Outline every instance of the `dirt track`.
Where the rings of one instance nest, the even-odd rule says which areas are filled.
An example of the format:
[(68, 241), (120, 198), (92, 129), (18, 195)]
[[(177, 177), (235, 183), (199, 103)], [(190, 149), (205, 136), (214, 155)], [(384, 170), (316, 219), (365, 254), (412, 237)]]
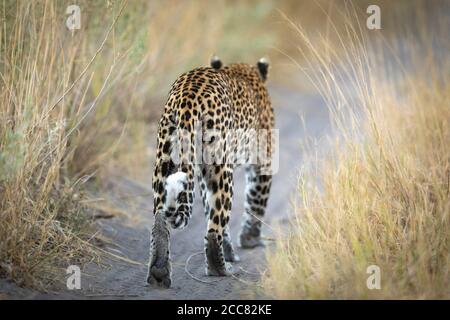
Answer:
[[(57, 293), (45, 294), (17, 288), (5, 281), (0, 281), (0, 292), (6, 293), (9, 298), (17, 298), (70, 299), (75, 298), (106, 299), (220, 299), (263, 298), (264, 294), (258, 289), (257, 282), (265, 268), (263, 248), (248, 250), (236, 249), (242, 261), (233, 265), (237, 272), (234, 277), (216, 278), (204, 276), (203, 239), (206, 227), (198, 194), (195, 202), (193, 215), (188, 227), (183, 230), (172, 232), (171, 251), (173, 273), (172, 278), (172, 289), (157, 289), (146, 285), (147, 265), (149, 254), (149, 233), (152, 223), (152, 196), (145, 196), (133, 198), (134, 211), (126, 216), (98, 221), (103, 233), (113, 241), (115, 245), (107, 245), (107, 250), (140, 263), (135, 264), (114, 260), (108, 261), (110, 268), (99, 270), (94, 266), (88, 266), (81, 277), (82, 289), (78, 291), (63, 290)], [(279, 157), (279, 171), (274, 177), (265, 221), (269, 225), (262, 228), (265, 237), (276, 237), (270, 226), (286, 224), (290, 209), (289, 200), (295, 188), (298, 169), (301, 164), (301, 141), (307, 138), (320, 142), (322, 137), (329, 132), (328, 112), (322, 100), (316, 96), (311, 96), (275, 86), (271, 86), (270, 91), (276, 114), (276, 127), (279, 131), (280, 140)], [(242, 169), (238, 169), (234, 175), (235, 187), (232, 216), (230, 221), (233, 242), (236, 243), (236, 237), (239, 230), (244, 201), (244, 177)], [(138, 194), (149, 193), (151, 184), (142, 185), (124, 178), (119, 178), (112, 181), (113, 188), (119, 194)], [(118, 200), (118, 204), (125, 209), (131, 202)], [(191, 256), (187, 269), (197, 280), (186, 273), (186, 261)], [(302, 126), (301, 117), (303, 117), (306, 128)], [(266, 245), (271, 249), (271, 242)], [(153, 138), (148, 141), (154, 143)]]

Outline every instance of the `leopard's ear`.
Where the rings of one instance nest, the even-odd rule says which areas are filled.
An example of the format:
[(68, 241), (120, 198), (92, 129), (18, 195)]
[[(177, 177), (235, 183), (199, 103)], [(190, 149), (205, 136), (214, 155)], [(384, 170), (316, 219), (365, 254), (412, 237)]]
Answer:
[(219, 69), (222, 67), (222, 62), (218, 56), (215, 55), (211, 58), (210, 63), (211, 67), (218, 70)]
[(264, 82), (267, 80), (269, 68), (269, 64), (267, 60), (264, 58), (262, 58), (257, 62), (257, 66), (260, 77), (263, 82)]

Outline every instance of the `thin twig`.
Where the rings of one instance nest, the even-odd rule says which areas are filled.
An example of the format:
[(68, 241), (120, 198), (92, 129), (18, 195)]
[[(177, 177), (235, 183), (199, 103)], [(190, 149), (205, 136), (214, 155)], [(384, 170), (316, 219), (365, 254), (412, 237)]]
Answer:
[(242, 267), (239, 267), (239, 269), (245, 273), (252, 275), (261, 276), (261, 273), (257, 272), (251, 272), (247, 270)]
[(191, 254), (189, 257), (188, 257), (185, 263), (185, 272), (193, 279), (200, 282), (208, 284), (213, 284), (221, 280), (211, 281), (207, 281), (199, 278), (195, 276), (188, 270), (188, 266), (191, 258), (194, 256), (199, 255), (204, 253), (202, 251)]
[(73, 89), (75, 85), (84, 75), (95, 60), (98, 55), (102, 50), (106, 42), (118, 19), (121, 15), (123, 10), (127, 4), (128, 0), (125, 0), (119, 12), (110, 26), (101, 44), (97, 50), (92, 58), (83, 70), (73, 82), (70, 87), (66, 90), (56, 102), (51, 106), (47, 112), (46, 116), (60, 103), (69, 92)]

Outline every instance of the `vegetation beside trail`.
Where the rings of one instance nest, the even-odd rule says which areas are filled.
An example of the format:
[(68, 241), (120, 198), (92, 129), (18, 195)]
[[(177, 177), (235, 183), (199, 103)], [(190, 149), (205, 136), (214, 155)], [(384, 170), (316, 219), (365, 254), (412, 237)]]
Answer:
[[(387, 299), (448, 299), (450, 295), (450, 68), (448, 57), (448, 17), (436, 13), (430, 22), (418, 13), (412, 16), (413, 25), (397, 27), (393, 40), (385, 38), (382, 33), (375, 35), (365, 29), (365, 19), (350, 7), (342, 12), (347, 30), (343, 33), (336, 30), (332, 19), (328, 21), (331, 39), (352, 39), (330, 47), (326, 37), (319, 39), (310, 36), (300, 23), (290, 22), (297, 33), (304, 49), (299, 53), (311, 63), (305, 73), (325, 99), (331, 112), (336, 132), (331, 153), (322, 160), (312, 159), (312, 170), (301, 170), (294, 218), (289, 233), (280, 237), (275, 250), (268, 251), (268, 271), (263, 280), (266, 293), (278, 299), (359, 299), (364, 298)], [(369, 267), (375, 265), (380, 269), (380, 288), (369, 290), (367, 280), (373, 271)]]

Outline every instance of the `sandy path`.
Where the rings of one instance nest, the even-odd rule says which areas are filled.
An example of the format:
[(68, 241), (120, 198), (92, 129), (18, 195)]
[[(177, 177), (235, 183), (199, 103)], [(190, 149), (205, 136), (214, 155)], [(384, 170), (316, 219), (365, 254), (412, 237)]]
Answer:
[[(146, 285), (147, 266), (149, 251), (149, 231), (153, 222), (151, 196), (134, 198), (133, 209), (126, 217), (119, 217), (98, 222), (104, 234), (117, 245), (107, 247), (119, 255), (125, 256), (141, 264), (132, 264), (114, 260), (107, 262), (112, 265), (107, 269), (98, 270), (95, 266), (88, 266), (82, 276), (82, 289), (78, 291), (63, 290), (53, 294), (45, 294), (19, 289), (14, 295), (11, 285), (0, 281), (0, 291), (24, 298), (79, 298), (100, 299), (104, 298), (161, 299), (233, 299), (258, 297), (265, 297), (256, 284), (260, 274), (264, 269), (264, 248), (248, 250), (236, 249), (242, 261), (234, 264), (237, 273), (235, 277), (217, 278), (204, 276), (204, 254), (193, 255), (187, 268), (195, 277), (211, 283), (204, 283), (190, 277), (185, 270), (186, 261), (192, 254), (203, 251), (203, 239), (206, 227), (198, 194), (192, 218), (186, 229), (172, 232), (171, 252), (173, 272), (171, 289), (157, 289)], [(267, 215), (265, 220), (268, 225), (286, 224), (290, 209), (289, 200), (295, 188), (298, 167), (301, 163), (300, 142), (307, 138), (305, 130), (308, 134), (308, 139), (320, 140), (329, 130), (328, 112), (321, 99), (316, 96), (311, 96), (275, 86), (271, 86), (270, 90), (276, 114), (276, 125), (280, 135), (279, 172), (274, 176), (272, 191), (268, 205)], [(244, 176), (242, 168), (235, 172), (235, 189), (231, 225), (232, 238), (235, 244), (240, 225), (244, 201)], [(114, 189), (121, 194), (142, 194), (150, 191), (150, 184), (142, 185), (124, 178), (113, 180)], [(263, 231), (265, 236), (276, 237), (271, 227), (264, 226)], [(131, 203), (118, 200), (118, 204), (125, 209)], [(301, 125), (301, 115), (304, 119), (306, 130)]]

